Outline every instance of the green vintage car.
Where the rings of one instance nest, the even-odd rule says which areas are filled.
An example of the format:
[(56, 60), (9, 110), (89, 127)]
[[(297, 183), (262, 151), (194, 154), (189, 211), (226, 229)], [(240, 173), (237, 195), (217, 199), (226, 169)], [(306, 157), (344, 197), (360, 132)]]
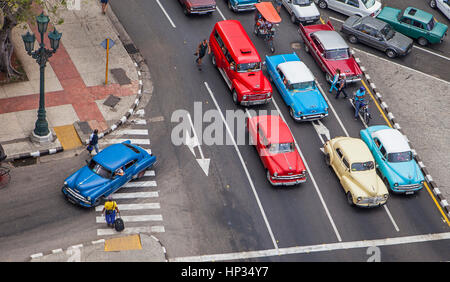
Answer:
[(444, 37), (447, 33), (447, 25), (437, 22), (433, 15), (419, 9), (411, 7), (406, 8), (403, 13), (398, 9), (390, 7), (384, 7), (381, 12), (377, 16), (377, 18), (388, 23), (397, 31), (405, 35), (418, 40), (419, 45), (425, 46), (430, 43), (432, 44), (442, 42)]

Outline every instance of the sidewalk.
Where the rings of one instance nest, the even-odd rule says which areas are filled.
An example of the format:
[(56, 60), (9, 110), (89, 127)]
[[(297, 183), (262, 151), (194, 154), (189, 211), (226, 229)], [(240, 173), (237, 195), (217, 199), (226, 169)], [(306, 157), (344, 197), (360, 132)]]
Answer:
[[(39, 100), (39, 65), (25, 51), (21, 35), (27, 32), (19, 27), (14, 29), (12, 39), (16, 54), (24, 67), (29, 80), (0, 86), (0, 142), (10, 160), (29, 155), (36, 155), (46, 150), (50, 153), (79, 148), (94, 128), (104, 133), (112, 126), (123, 118), (134, 105), (142, 93), (140, 74), (135, 63), (119, 39), (117, 32), (108, 16), (102, 15), (99, 1), (87, 0), (81, 4), (81, 10), (65, 10), (60, 12), (65, 22), (55, 28), (62, 34), (59, 50), (49, 59), (45, 72), (45, 101), (48, 125), (55, 138), (54, 142), (44, 145), (39, 145), (31, 142), (30, 137), (35, 125)], [(108, 82), (105, 86), (106, 51), (100, 44), (107, 36), (115, 42), (109, 53)], [(36, 26), (27, 29), (38, 35)], [(45, 34), (45, 45), (49, 48), (48, 36)], [(103, 104), (110, 101), (114, 107)], [(54, 29), (49, 25), (48, 31)], [(35, 48), (39, 45), (36, 41)]]

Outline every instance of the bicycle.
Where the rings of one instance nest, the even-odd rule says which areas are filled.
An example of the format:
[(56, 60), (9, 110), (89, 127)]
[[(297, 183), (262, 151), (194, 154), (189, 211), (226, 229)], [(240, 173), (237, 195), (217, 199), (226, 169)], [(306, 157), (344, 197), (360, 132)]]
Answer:
[(10, 169), (5, 167), (0, 166), (0, 188), (2, 188), (6, 187), (9, 183), (11, 178), (10, 173)]

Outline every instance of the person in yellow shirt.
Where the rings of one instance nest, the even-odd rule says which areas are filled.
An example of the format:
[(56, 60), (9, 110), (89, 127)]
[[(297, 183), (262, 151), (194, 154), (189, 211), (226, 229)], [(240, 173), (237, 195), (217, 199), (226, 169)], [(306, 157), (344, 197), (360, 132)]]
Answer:
[(113, 200), (111, 196), (109, 196), (108, 195), (107, 200), (104, 205), (104, 207), (102, 211), (102, 216), (105, 212), (105, 216), (106, 222), (108, 227), (113, 227), (114, 225), (115, 218), (116, 214), (116, 212), (119, 213), (119, 210), (116, 202), (114, 201)]

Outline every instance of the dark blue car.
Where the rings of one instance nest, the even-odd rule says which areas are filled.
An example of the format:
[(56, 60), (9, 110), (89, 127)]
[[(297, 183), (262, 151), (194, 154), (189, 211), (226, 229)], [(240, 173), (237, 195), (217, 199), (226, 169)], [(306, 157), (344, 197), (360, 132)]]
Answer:
[(68, 177), (65, 181), (62, 191), (68, 201), (85, 207), (93, 207), (99, 205), (103, 199), (115, 192), (125, 184), (136, 177), (138, 178), (143, 176), (146, 169), (150, 168), (156, 161), (156, 157), (138, 146), (132, 144), (128, 140), (122, 143), (111, 145), (104, 149), (96, 155), (83, 167)]

